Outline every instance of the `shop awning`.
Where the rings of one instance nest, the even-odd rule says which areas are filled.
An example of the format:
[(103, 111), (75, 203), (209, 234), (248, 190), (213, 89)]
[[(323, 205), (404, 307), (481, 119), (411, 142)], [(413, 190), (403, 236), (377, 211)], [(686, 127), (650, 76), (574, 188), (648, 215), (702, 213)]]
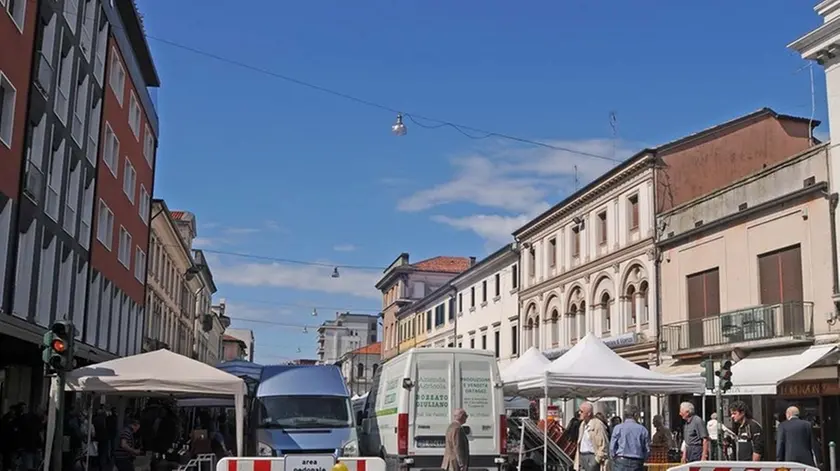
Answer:
[(702, 367), (699, 360), (695, 361), (690, 361), (684, 362), (676, 360), (666, 360), (661, 364), (651, 369), (664, 374), (676, 376), (698, 376), (702, 374)]
[(776, 395), (778, 384), (816, 363), (837, 349), (837, 344), (828, 344), (800, 348), (752, 353), (745, 358), (735, 363), (732, 368), (732, 379), (733, 387), (726, 395)]

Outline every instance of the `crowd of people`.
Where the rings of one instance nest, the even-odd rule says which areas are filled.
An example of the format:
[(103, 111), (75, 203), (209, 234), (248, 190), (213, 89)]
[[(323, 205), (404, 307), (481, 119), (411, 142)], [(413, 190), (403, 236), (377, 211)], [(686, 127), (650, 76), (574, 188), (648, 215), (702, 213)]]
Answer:
[[(67, 403), (64, 418), (64, 452), (62, 456), (62, 471), (88, 470), (93, 471), (134, 471), (137, 458), (150, 454), (160, 461), (177, 458), (177, 448), (183, 447), (187, 450), (186, 456), (211, 453), (219, 457), (228, 456), (235, 447), (235, 433), (224, 413), (208, 410), (198, 410), (192, 415), (183, 410), (178, 410), (172, 401), (150, 401), (140, 411), (126, 410), (123, 426), (120, 431), (117, 410), (101, 404), (90, 414), (72, 402)], [(0, 471), (31, 471), (43, 469), (46, 417), (41, 411), (21, 403), (13, 406), (0, 419)]]

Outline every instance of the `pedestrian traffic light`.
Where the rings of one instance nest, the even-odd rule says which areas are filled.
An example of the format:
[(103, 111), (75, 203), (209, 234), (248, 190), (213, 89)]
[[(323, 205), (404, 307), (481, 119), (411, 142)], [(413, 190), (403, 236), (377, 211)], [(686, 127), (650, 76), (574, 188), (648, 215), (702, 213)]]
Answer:
[(733, 362), (729, 360), (726, 360), (721, 363), (720, 371), (719, 369), (715, 374), (719, 377), (719, 387), (721, 392), (724, 393), (732, 388), (732, 373), (731, 369)]
[(715, 379), (714, 362), (711, 360), (704, 360), (701, 364), (703, 369), (702, 374), (705, 380), (705, 386), (707, 390), (714, 390), (715, 386)]
[(58, 321), (52, 325), (51, 329), (44, 334), (42, 347), (43, 351), (42, 355), (42, 359), (47, 369), (48, 374), (62, 373), (73, 369), (74, 347), (74, 326), (71, 321), (66, 321)]

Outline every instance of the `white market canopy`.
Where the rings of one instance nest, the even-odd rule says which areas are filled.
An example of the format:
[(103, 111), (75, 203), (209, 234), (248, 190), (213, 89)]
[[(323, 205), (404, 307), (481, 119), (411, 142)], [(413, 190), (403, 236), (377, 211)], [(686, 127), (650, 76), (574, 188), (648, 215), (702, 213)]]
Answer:
[(233, 397), (236, 411), (236, 423), (237, 443), (239, 452), (243, 452), (244, 418), (244, 398), (246, 394), (246, 385), (244, 380), (211, 366), (181, 355), (164, 349), (116, 359), (76, 369), (66, 374), (66, 391), (121, 395), (194, 397), (199, 396), (224, 397)]
[(211, 366), (164, 349), (116, 359), (76, 369), (66, 375), (66, 391), (110, 393), (124, 395), (157, 395), (192, 396), (233, 396), (244, 395), (246, 390), (244, 380)]
[(618, 397), (637, 394), (702, 394), (705, 389), (704, 379), (699, 375), (695, 377), (682, 377), (667, 375), (644, 368), (620, 356), (607, 346), (593, 333), (589, 333), (571, 349), (553, 362), (540, 374), (515, 381), (520, 395), (531, 397)]
[(544, 356), (536, 347), (531, 347), (518, 358), (510, 364), (500, 373), (501, 379), (504, 385), (504, 392), (506, 396), (512, 396), (518, 394), (518, 389), (517, 385), (519, 381), (541, 377), (551, 361)]

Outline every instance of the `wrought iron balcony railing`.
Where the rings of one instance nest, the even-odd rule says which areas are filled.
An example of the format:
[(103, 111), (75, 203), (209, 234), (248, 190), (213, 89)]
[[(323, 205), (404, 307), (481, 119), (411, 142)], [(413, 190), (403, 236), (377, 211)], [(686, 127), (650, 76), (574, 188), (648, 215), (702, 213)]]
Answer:
[(724, 313), (700, 319), (694, 319), (663, 325), (661, 334), (664, 350), (671, 353), (757, 341), (787, 338), (805, 338), (813, 336), (813, 302), (794, 301), (779, 304), (758, 306)]

